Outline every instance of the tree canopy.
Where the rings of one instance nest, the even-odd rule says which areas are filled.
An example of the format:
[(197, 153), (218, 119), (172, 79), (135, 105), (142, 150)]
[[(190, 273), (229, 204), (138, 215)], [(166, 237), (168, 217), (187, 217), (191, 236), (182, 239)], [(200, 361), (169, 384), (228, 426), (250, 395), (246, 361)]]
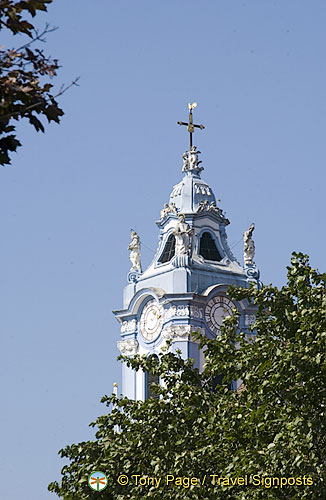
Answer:
[[(120, 500), (124, 499), (205, 500), (227, 499), (238, 500), (323, 500), (326, 496), (325, 471), (326, 449), (325, 415), (326, 375), (325, 349), (326, 345), (326, 274), (321, 274), (310, 266), (308, 256), (294, 253), (288, 271), (288, 284), (279, 289), (270, 285), (259, 289), (230, 289), (229, 294), (233, 299), (253, 301), (257, 306), (256, 322), (251, 326), (256, 339), (253, 343), (239, 328), (236, 315), (226, 318), (221, 335), (212, 340), (196, 335), (201, 347), (205, 349), (205, 364), (202, 373), (194, 368), (191, 360), (182, 360), (180, 353), (174, 354), (167, 349), (158, 357), (125, 357), (123, 361), (137, 370), (141, 369), (160, 376), (163, 385), (152, 387), (160, 398), (149, 398), (146, 402), (129, 400), (125, 397), (105, 396), (102, 401), (110, 407), (109, 413), (101, 416), (91, 425), (97, 428), (95, 440), (68, 446), (59, 453), (69, 462), (62, 468), (62, 481), (50, 483), (49, 489), (65, 500), (85, 500), (97, 498), (99, 494), (88, 487), (88, 476), (94, 471), (103, 471), (109, 478), (108, 487), (101, 492), (101, 498)], [(230, 390), (230, 382), (242, 380), (241, 391)], [(212, 380), (219, 374), (224, 375), (219, 386), (212, 387)], [(128, 478), (128, 485), (119, 484), (122, 473)], [(192, 482), (186, 478), (196, 478)]]
[(63, 113), (56, 100), (67, 88), (62, 88), (54, 95), (51, 79), (56, 76), (59, 65), (57, 59), (53, 59), (45, 55), (43, 50), (39, 48), (39, 42), (44, 42), (44, 36), (54, 29), (47, 24), (41, 32), (37, 30), (29, 19), (35, 17), (38, 11), (45, 11), (52, 0), (27, 0), (23, 1), (5, 0), (0, 0), (0, 30), (5, 30), (13, 35), (23, 35), (27, 37), (25, 43), (17, 48), (0, 48), (0, 165), (11, 164), (10, 156), (21, 144), (16, 135), (14, 122), (26, 118), (36, 131), (45, 131), (44, 126), (40, 118), (45, 117), (48, 122), (54, 121), (58, 123)]

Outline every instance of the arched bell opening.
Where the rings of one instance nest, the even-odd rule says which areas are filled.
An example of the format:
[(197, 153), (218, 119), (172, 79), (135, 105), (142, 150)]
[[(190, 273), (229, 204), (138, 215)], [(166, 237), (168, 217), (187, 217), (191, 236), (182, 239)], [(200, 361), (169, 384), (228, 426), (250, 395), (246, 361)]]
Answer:
[(175, 253), (175, 236), (172, 234), (170, 234), (165, 245), (163, 252), (158, 260), (158, 262), (162, 263), (166, 263), (168, 262), (174, 257)]
[(199, 248), (199, 255), (200, 255), (206, 260), (219, 262), (223, 259), (222, 258), (218, 250), (215, 242), (210, 232), (206, 231), (201, 235), (200, 239)]

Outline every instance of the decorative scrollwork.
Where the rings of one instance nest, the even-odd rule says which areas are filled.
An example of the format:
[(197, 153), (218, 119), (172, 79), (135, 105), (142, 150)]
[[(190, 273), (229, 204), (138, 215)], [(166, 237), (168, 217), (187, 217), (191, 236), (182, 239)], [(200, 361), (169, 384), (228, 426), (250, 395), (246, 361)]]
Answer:
[(117, 346), (120, 351), (122, 355), (133, 355), (137, 353), (139, 344), (137, 340), (135, 339), (128, 339), (126, 340), (117, 342)]
[(189, 335), (194, 332), (198, 332), (202, 334), (204, 334), (204, 329), (193, 325), (169, 325), (163, 330), (162, 334), (163, 338), (171, 340), (181, 340), (188, 339)]
[(255, 314), (246, 314), (245, 317), (245, 325), (247, 326), (251, 325), (255, 323), (256, 318)]
[(121, 328), (121, 333), (130, 333), (135, 331), (137, 326), (137, 323), (135, 319), (127, 321), (123, 321)]
[(259, 280), (260, 274), (259, 269), (255, 266), (245, 267), (245, 271), (247, 278), (255, 281)]
[(173, 305), (165, 309), (165, 321), (167, 321), (173, 317), (191, 317), (195, 319), (202, 319), (203, 317), (203, 308), (200, 308), (196, 306), (182, 305)]

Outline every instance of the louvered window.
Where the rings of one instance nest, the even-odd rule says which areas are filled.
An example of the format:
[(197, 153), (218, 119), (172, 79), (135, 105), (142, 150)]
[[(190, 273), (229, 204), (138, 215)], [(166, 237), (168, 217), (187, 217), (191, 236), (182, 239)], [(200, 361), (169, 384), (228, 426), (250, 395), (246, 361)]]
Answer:
[(168, 238), (163, 252), (159, 260), (159, 262), (164, 263), (168, 262), (172, 259), (175, 254), (175, 238), (173, 234), (171, 234)]
[(202, 257), (206, 260), (215, 261), (221, 261), (222, 258), (210, 233), (208, 232), (204, 232), (200, 240), (200, 248), (199, 252)]

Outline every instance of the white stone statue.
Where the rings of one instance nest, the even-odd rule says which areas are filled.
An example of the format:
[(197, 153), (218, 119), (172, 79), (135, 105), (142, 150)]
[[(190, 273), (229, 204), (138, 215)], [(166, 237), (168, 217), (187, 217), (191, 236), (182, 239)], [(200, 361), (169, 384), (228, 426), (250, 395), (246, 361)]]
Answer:
[(249, 228), (244, 234), (244, 265), (246, 266), (250, 266), (256, 264), (254, 263), (255, 247), (254, 242), (252, 239), (252, 234), (255, 227), (255, 225), (251, 224)]
[(216, 205), (214, 201), (211, 201), (211, 202), (207, 210), (210, 211), (218, 213), (222, 212), (221, 211)]
[(169, 207), (168, 203), (165, 203), (163, 208), (160, 212), (160, 218), (161, 220), (165, 218), (169, 211)]
[(199, 167), (200, 163), (203, 161), (199, 161), (198, 156), (201, 152), (197, 151), (197, 147), (195, 146), (191, 146), (190, 151), (186, 151), (182, 156), (183, 160), (182, 172), (191, 171), (197, 169), (200, 173), (203, 169), (203, 167)]
[(132, 264), (130, 271), (136, 271), (140, 273), (142, 272), (141, 268), (140, 255), (140, 239), (136, 232), (133, 230), (131, 230), (131, 242), (128, 247), (128, 250), (130, 250), (130, 255), (129, 257)]
[(162, 220), (170, 213), (177, 215), (177, 209), (174, 202), (169, 203), (171, 204), (165, 203), (163, 208), (160, 212), (160, 219)]
[(173, 232), (176, 241), (175, 250), (175, 256), (182, 255), (188, 255), (190, 250), (191, 237), (192, 231), (188, 223), (185, 222), (185, 214), (179, 214), (178, 217), (179, 220)]
[(192, 146), (189, 152), (189, 164), (190, 170), (195, 169), (193, 168), (198, 168), (198, 165), (203, 162), (198, 160), (198, 154), (200, 154), (200, 151), (197, 151), (197, 147), (196, 146)]
[(206, 201), (200, 201), (198, 207), (197, 212), (201, 212), (205, 211), (209, 209), (208, 200), (204, 200)]
[(187, 150), (183, 155), (183, 157), (182, 155), (183, 161), (182, 172), (184, 172), (188, 170), (189, 170), (189, 161), (188, 156), (187, 152), (188, 154)]
[(176, 206), (174, 202), (171, 202), (169, 205), (169, 211), (174, 214), (177, 215), (177, 210)]

